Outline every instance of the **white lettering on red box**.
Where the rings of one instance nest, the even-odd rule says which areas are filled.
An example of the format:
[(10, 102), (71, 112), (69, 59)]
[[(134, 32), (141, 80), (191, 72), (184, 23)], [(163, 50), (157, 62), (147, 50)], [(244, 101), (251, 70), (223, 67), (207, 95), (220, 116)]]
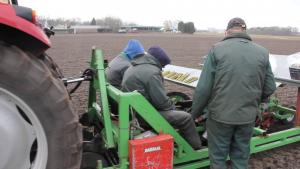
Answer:
[(149, 152), (160, 151), (161, 149), (161, 147), (159, 146), (155, 147), (146, 148), (144, 151), (145, 153)]

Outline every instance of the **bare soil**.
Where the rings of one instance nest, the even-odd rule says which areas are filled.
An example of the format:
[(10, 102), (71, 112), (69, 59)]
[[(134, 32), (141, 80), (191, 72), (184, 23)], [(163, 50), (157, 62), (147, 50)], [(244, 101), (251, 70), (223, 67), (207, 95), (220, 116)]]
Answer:
[[(146, 49), (153, 45), (160, 45), (168, 54), (172, 60), (172, 64), (194, 68), (199, 68), (199, 65), (202, 61), (202, 57), (207, 54), (212, 45), (223, 39), (223, 35), (218, 35), (196, 34), (197, 35), (177, 34), (168, 34), (158, 33), (154, 34), (150, 33), (146, 33), (142, 34), (76, 34), (78, 35), (63, 34), (57, 35), (52, 38), (52, 47), (48, 52), (62, 69), (65, 76), (73, 76), (80, 75), (82, 71), (89, 67), (90, 55), (92, 46), (102, 49), (105, 57), (109, 60), (118, 55), (123, 49), (127, 43), (128, 40), (133, 38), (140, 40)], [(300, 143), (296, 143), (284, 147), (252, 155), (249, 164), (251, 169), (300, 169)], [(276, 37), (254, 36), (253, 41), (269, 49), (270, 53), (288, 55), (300, 51), (300, 38)], [(275, 94), (280, 100), (282, 104), (288, 105), (290, 106), (295, 105), (297, 89), (295, 88), (286, 86), (277, 90)], [(87, 101), (87, 91), (88, 87), (85, 83), (72, 97), (76, 107), (80, 114), (85, 112)], [(186, 93), (192, 98), (193, 90), (188, 88), (166, 82), (166, 89), (169, 91), (180, 91)]]

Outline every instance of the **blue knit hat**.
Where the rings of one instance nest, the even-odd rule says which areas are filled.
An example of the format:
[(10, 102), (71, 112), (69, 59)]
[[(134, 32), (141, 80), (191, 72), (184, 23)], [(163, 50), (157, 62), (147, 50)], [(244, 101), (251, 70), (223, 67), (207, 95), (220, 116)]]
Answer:
[(130, 39), (132, 40), (129, 40), (127, 45), (124, 49), (123, 51), (130, 60), (137, 56), (137, 55), (144, 54), (145, 52), (145, 51), (142, 45), (139, 41), (135, 39)]
[(171, 63), (171, 60), (170, 59), (163, 49), (157, 46), (153, 46), (148, 49), (148, 53), (157, 59), (163, 67)]

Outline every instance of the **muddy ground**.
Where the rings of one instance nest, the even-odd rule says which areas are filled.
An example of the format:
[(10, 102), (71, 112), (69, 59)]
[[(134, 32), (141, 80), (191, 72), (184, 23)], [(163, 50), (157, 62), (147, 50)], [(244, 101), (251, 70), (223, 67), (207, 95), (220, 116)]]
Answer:
[[(171, 34), (165, 34), (161, 33), (155, 34), (144, 34), (80, 34), (76, 35), (64, 34), (57, 35), (52, 38), (52, 47), (48, 52), (62, 69), (65, 76), (75, 76), (80, 74), (86, 68), (88, 68), (92, 46), (102, 49), (105, 57), (110, 60), (117, 55), (125, 46), (128, 40), (132, 38), (140, 40), (146, 49), (153, 45), (159, 45), (168, 53), (172, 60), (172, 64), (194, 68), (199, 68), (198, 64), (202, 61), (202, 56), (206, 55), (213, 44), (221, 40), (223, 35), (213, 35), (201, 34), (193, 35)], [(249, 163), (251, 169), (300, 169), (300, 143), (296, 143), (284, 147), (252, 155)], [(272, 37), (260, 36), (256, 36), (252, 38), (256, 43), (260, 44), (269, 49), (270, 53), (288, 55), (300, 51), (300, 38)], [(280, 100), (282, 104), (291, 106), (296, 104), (296, 88), (286, 86), (277, 90), (275, 94)], [(73, 96), (74, 104), (80, 114), (85, 112), (85, 107), (87, 103), (87, 86), (85, 83)], [(193, 90), (175, 85), (170, 83), (166, 83), (166, 89), (169, 91), (179, 91), (187, 93), (191, 98), (193, 94)]]

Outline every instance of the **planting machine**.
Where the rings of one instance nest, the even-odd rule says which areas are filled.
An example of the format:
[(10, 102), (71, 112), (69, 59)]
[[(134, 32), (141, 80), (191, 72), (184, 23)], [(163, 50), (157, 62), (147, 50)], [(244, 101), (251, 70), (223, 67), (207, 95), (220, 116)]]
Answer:
[[(0, 169), (90, 169), (115, 168), (124, 169), (128, 168), (193, 169), (209, 166), (208, 149), (204, 147), (199, 150), (194, 150), (187, 142), (155, 109), (140, 93), (136, 92), (125, 93), (117, 89), (106, 82), (105, 73), (106, 62), (101, 51), (95, 48), (92, 49), (90, 67), (78, 78), (64, 78), (58, 67), (45, 52), (51, 45), (47, 36), (54, 34), (51, 29), (42, 29), (36, 21), (35, 12), (29, 8), (18, 6), (16, 0), (0, 0), (0, 123)], [(298, 87), (298, 102), (295, 108), (282, 107), (276, 99), (272, 98), (269, 104), (262, 106), (262, 113), (258, 118), (251, 144), (251, 153), (256, 153), (300, 141), (300, 85), (300, 81), (291, 79), (289, 72), (289, 66), (293, 63), (300, 61), (298, 54), (288, 56), (272, 55), (270, 58), (278, 87), (286, 84)], [(163, 73), (166, 79), (175, 83), (192, 88), (196, 86), (201, 70), (170, 65), (165, 68)], [(89, 91), (87, 112), (80, 117), (75, 113), (69, 96), (78, 88), (83, 81), (89, 82)], [(186, 94), (178, 92), (173, 92), (168, 94), (176, 103), (178, 109), (189, 111), (192, 102)], [(204, 120), (197, 125), (199, 135), (205, 143), (205, 129)], [(108, 100), (115, 100), (119, 112), (111, 113), (111, 106)], [(289, 127), (279, 130), (271, 130), (276, 122)], [(65, 86), (74, 86), (69, 93)], [(141, 119), (148, 125), (140, 125)]]

